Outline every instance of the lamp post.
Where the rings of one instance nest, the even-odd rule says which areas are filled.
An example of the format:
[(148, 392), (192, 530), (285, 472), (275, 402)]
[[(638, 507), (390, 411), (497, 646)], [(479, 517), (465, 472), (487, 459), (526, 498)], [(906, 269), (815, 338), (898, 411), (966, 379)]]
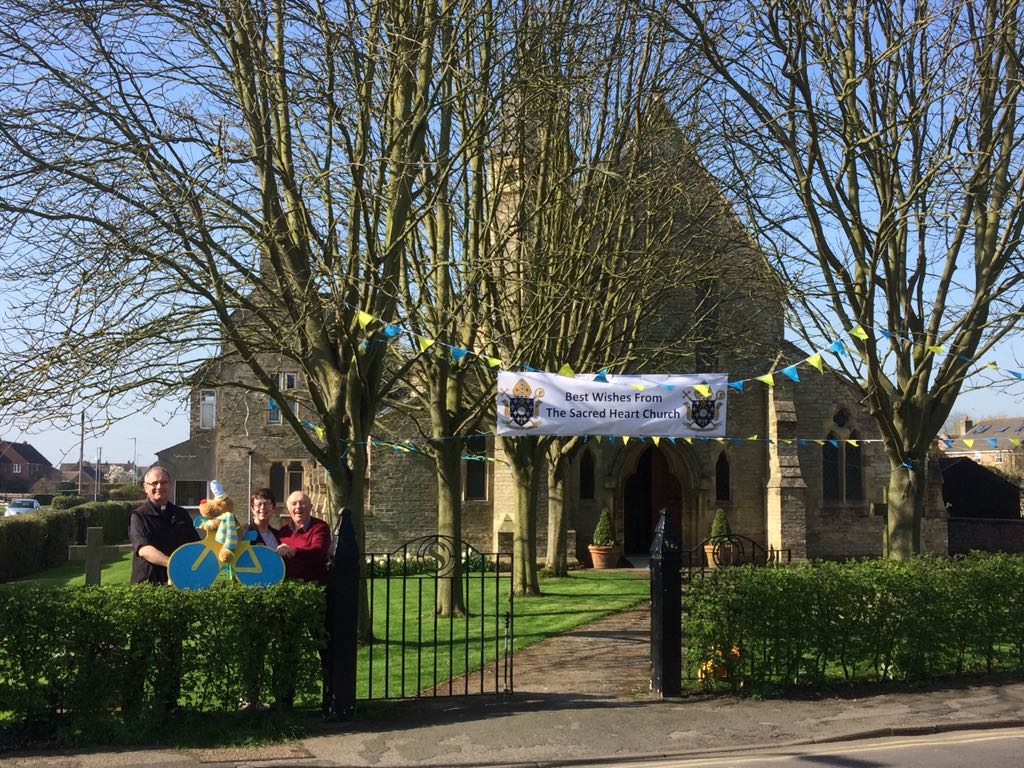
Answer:
[(135, 487), (137, 480), (137, 438), (132, 436), (133, 447), (132, 470), (132, 486)]

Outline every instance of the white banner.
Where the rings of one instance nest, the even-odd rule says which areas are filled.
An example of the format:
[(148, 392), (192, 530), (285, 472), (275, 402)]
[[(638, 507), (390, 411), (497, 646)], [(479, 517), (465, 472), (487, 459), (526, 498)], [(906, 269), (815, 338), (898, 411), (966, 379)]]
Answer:
[(721, 437), (725, 435), (727, 393), (727, 376), (723, 374), (665, 375), (628, 376), (624, 375), (578, 375), (574, 378), (552, 373), (499, 371), (497, 386), (497, 435), (612, 436)]

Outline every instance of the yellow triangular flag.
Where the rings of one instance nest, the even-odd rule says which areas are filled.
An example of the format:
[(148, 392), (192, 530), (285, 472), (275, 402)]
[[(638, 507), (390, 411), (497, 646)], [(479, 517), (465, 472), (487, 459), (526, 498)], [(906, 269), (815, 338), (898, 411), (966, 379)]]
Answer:
[(315, 426), (314, 429), (316, 435), (322, 442), (325, 438), (325, 429), (321, 426)]
[(813, 367), (820, 373), (823, 373), (823, 361), (821, 353), (817, 353), (808, 358), (806, 362)]
[(652, 436), (652, 441), (655, 446), (658, 446), (660, 442), (660, 437), (658, 436)]
[(822, 447), (825, 443), (825, 441), (823, 440), (816, 439), (812, 441)]
[(974, 439), (964, 439), (964, 444), (969, 448), (973, 448), (974, 443)]
[(372, 315), (363, 311), (359, 311), (357, 314), (357, 321), (361, 329), (365, 329), (369, 323), (376, 319)]
[(792, 445), (794, 441), (791, 439), (783, 439), (780, 441), (784, 444), (788, 445)]
[(999, 367), (995, 361), (991, 361), (987, 363), (986, 362), (985, 367), (995, 370), (999, 370)]
[(863, 329), (861, 325), (857, 325), (854, 329), (850, 331), (850, 335), (856, 338), (863, 340), (867, 340), (869, 337), (868, 333)]
[(628, 444), (630, 438), (628, 437), (630, 436), (622, 436), (622, 440), (624, 445)]
[(754, 441), (758, 440), (758, 436), (759, 435), (755, 434), (746, 439), (750, 441)]
[(562, 376), (573, 378), (575, 374), (573, 370), (567, 362), (561, 366), (557, 373)]
[(772, 372), (761, 376), (755, 377), (755, 379), (764, 383), (770, 387), (774, 387), (774, 380)]
[(687, 443), (692, 444), (693, 444), (693, 438), (691, 437), (685, 437), (684, 439)]
[(932, 345), (926, 345), (926, 349), (936, 354), (944, 353), (944, 347), (940, 346)]
[(493, 368), (502, 366), (502, 361), (499, 359), (491, 357), (486, 357), (485, 359), (489, 367)]
[(421, 352), (424, 352), (432, 346), (435, 342), (435, 340), (424, 337), (420, 336), (422, 337), (418, 337), (418, 345)]
[(846, 442), (850, 445), (854, 447), (858, 447), (859, 445), (859, 441), (855, 439), (848, 439)]
[(602, 441), (602, 436), (599, 435), (595, 438), (598, 443), (601, 443)]
[(1021, 439), (1017, 438), (1009, 438), (1010, 443), (1016, 447), (1020, 447), (1022, 442)]
[(725, 438), (721, 437), (717, 437), (719, 438), (715, 438), (716, 442), (723, 444), (726, 442)]
[(692, 387), (697, 393), (706, 398), (711, 396), (711, 389), (709, 385), (703, 384), (697, 384)]
[(632, 388), (639, 392), (644, 391), (646, 387), (644, 385), (636, 384), (630, 384), (631, 388)]

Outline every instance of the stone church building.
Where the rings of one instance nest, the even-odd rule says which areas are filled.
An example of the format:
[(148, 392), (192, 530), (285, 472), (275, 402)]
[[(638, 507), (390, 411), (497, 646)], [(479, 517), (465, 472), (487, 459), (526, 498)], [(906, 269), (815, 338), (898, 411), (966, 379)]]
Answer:
[[(671, 441), (588, 439), (571, 464), (566, 501), (570, 549), (581, 563), (590, 563), (586, 548), (602, 507), (608, 507), (627, 555), (647, 553), (660, 509), (668, 508), (685, 549), (696, 548), (707, 535), (715, 508), (725, 509), (734, 533), (748, 537), (763, 547), (789, 550), (793, 560), (881, 555), (885, 525), (884, 494), (890, 470), (873, 421), (858, 405), (857, 389), (830, 373), (799, 366), (799, 383), (779, 374), (771, 388), (753, 378), (804, 360), (816, 350), (799, 350), (784, 339), (782, 302), (771, 298), (777, 286), (735, 218), (718, 196), (722, 217), (700, 246), (730, 267), (716, 272), (718, 284), (745, 287), (715, 320), (724, 337), (731, 328), (741, 341), (658, 361), (658, 373), (726, 372), (730, 382), (746, 380), (742, 391), (729, 388), (725, 440)], [(173, 476), (175, 502), (194, 507), (215, 478), (240, 500), (256, 487), (269, 486), (281, 501), (292, 490), (304, 489), (320, 504), (323, 474), (292, 434), (276, 403), (257, 393), (215, 384), (246, 381), (248, 369), (213, 359), (205, 375), (212, 386), (197, 385), (190, 395), (190, 439), (158, 452), (159, 461)], [(371, 446), (366, 519), (367, 547), (372, 552), (388, 552), (407, 540), (436, 533), (435, 469), (428, 457), (382, 445)], [(494, 435), (484, 434), (469, 440), (466, 452), (489, 460), (464, 460), (463, 537), (480, 550), (491, 553), (509, 548), (516, 493)], [(947, 552), (947, 522), (936, 472), (922, 529), (924, 550)], [(303, 382), (296, 364), (266, 357), (265, 370), (276, 371), (280, 388), (297, 392), (294, 407), (301, 419)], [(414, 438), (414, 431), (381, 414), (381, 440)], [(546, 489), (540, 489), (538, 554), (546, 549)], [(673, 310), (684, 316), (694, 301), (694, 286), (682, 288)], [(684, 156), (683, 137), (672, 134), (661, 145), (677, 149), (663, 156)], [(691, 178), (713, 180), (691, 165)], [(651, 325), (665, 333), (670, 324), (660, 319)]]

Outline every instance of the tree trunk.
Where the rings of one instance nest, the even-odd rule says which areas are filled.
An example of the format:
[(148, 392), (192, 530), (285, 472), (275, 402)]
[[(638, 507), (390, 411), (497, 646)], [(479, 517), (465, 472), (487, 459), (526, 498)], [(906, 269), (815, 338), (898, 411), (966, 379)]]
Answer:
[(461, 522), (462, 510), (461, 465), (462, 441), (457, 439), (442, 439), (437, 446), (436, 467), (438, 501), (437, 534), (451, 544), (451, 559), (441, 567), (437, 584), (436, 611), (439, 616), (465, 616), (465, 609), (462, 585), (462, 570), (461, 553), (462, 529)]
[(536, 511), (535, 502), (537, 487), (536, 465), (539, 457), (538, 440), (534, 437), (517, 437), (513, 438), (502, 438), (506, 454), (510, 461), (516, 496), (516, 505), (514, 514), (512, 592), (516, 596), (534, 596), (540, 594), (537, 569), (536, 524)]
[(348, 455), (352, 463), (350, 468), (345, 458), (339, 458), (334, 468), (327, 471), (328, 503), (333, 507), (329, 515), (335, 520), (340, 518), (339, 512), (342, 507), (348, 507), (351, 511), (360, 558), (361, 576), (360, 580), (359, 621), (359, 642), (372, 642), (374, 638), (369, 610), (368, 591), (368, 583), (366, 578), (364, 497), (365, 491), (365, 473), (367, 464), (366, 445), (350, 445)]
[(547, 475), (548, 479), (548, 532), (545, 568), (556, 576), (566, 576), (568, 571), (566, 545), (566, 511), (565, 507), (566, 473), (568, 462), (561, 453), (559, 444), (555, 442), (548, 447)]
[(912, 460), (913, 467), (909, 468), (891, 459), (892, 467), (888, 486), (886, 556), (896, 559), (907, 559), (921, 551), (921, 523), (925, 500), (926, 480), (926, 458)]

